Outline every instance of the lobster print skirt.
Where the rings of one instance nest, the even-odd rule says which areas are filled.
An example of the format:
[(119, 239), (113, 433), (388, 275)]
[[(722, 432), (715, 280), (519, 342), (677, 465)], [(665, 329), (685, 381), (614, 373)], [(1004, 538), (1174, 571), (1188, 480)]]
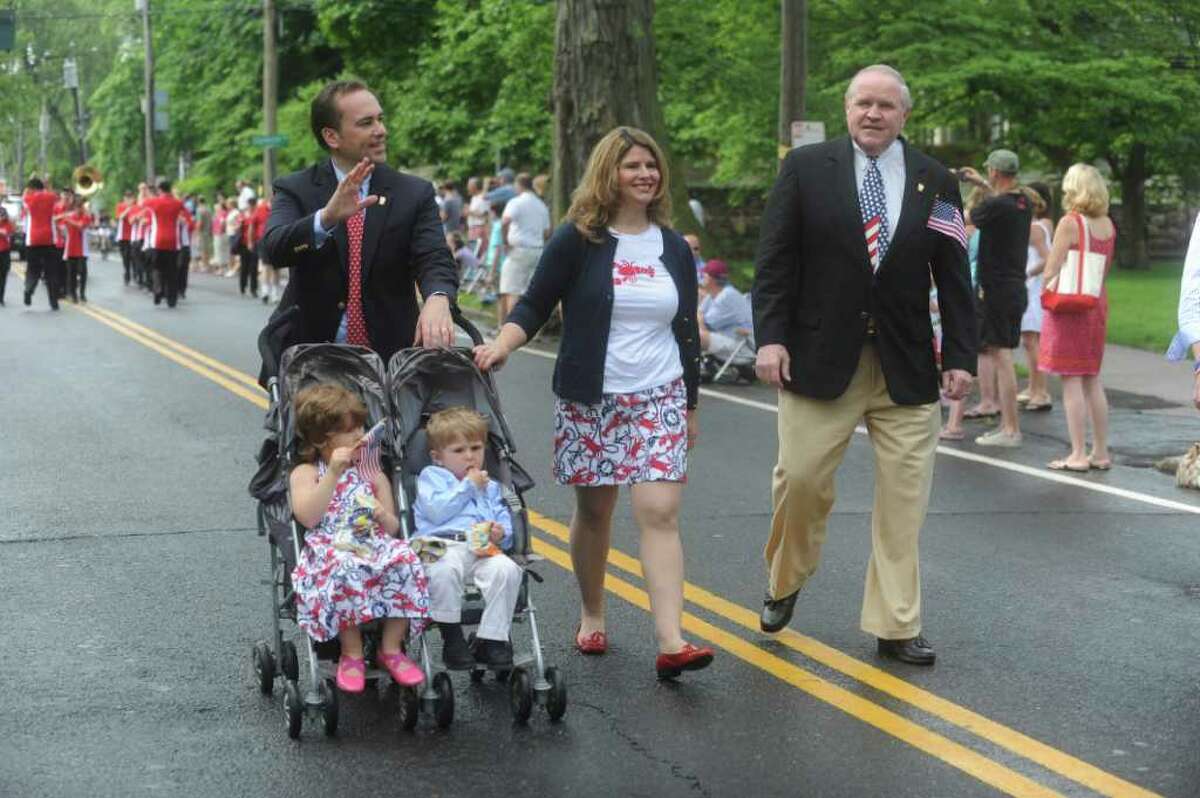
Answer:
[(655, 481), (685, 482), (687, 465), (686, 390), (682, 378), (642, 391), (625, 394), (603, 394), (600, 404), (588, 404), (562, 399), (556, 400), (553, 473), (558, 484), (586, 486), (621, 485)]

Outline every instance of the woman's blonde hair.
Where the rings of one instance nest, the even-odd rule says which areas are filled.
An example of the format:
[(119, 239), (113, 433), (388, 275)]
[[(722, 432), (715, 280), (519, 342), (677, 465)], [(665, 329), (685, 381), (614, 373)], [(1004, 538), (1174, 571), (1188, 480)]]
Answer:
[(637, 128), (622, 126), (609, 131), (592, 149), (582, 180), (572, 195), (572, 202), (566, 216), (584, 236), (593, 241), (600, 241), (604, 231), (615, 214), (620, 202), (620, 165), (627, 153), (635, 146), (643, 147), (651, 153), (658, 166), (660, 181), (655, 194), (647, 208), (647, 216), (651, 222), (665, 227), (671, 224), (671, 207), (668, 167), (662, 151), (650, 135)]
[(486, 442), (488, 427), (487, 420), (480, 413), (465, 407), (451, 407), (431, 415), (426, 426), (428, 444), (431, 450), (439, 450), (460, 440), (472, 442), (481, 441)]
[(320, 384), (305, 388), (298, 393), (294, 401), (297, 433), (300, 439), (298, 447), (298, 457), (301, 462), (313, 463), (318, 459), (320, 449), (331, 434), (364, 425), (367, 418), (367, 409), (359, 397), (341, 385), (331, 384)]
[(1088, 164), (1076, 163), (1070, 167), (1064, 176), (1062, 184), (1064, 210), (1078, 212), (1089, 217), (1098, 217), (1107, 215), (1109, 207), (1109, 194), (1105, 180), (1096, 168)]

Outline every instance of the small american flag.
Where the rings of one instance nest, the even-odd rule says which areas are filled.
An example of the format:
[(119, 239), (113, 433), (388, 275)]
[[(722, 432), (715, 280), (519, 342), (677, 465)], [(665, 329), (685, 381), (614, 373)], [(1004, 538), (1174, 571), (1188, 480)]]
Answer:
[(962, 213), (954, 204), (940, 197), (936, 197), (927, 224), (928, 228), (947, 236), (954, 240), (966, 251), (968, 243)]
[(364, 435), (365, 443), (360, 451), (358, 463), (361, 474), (365, 479), (372, 481), (382, 472), (381, 457), (382, 442), (386, 426), (386, 420), (381, 420)]

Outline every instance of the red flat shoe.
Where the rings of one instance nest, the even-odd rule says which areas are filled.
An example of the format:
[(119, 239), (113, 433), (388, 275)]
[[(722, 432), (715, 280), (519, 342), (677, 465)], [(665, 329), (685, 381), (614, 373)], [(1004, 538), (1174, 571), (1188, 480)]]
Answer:
[(678, 677), (684, 671), (692, 671), (704, 669), (712, 663), (715, 655), (713, 649), (706, 647), (697, 647), (690, 643), (685, 643), (684, 647), (678, 652), (671, 654), (658, 654), (656, 661), (657, 674), (659, 679), (672, 679)]
[(594, 656), (605, 654), (608, 646), (607, 633), (598, 631), (581, 638), (579, 635), (581, 626), (577, 625), (575, 632), (575, 647), (581, 654)]

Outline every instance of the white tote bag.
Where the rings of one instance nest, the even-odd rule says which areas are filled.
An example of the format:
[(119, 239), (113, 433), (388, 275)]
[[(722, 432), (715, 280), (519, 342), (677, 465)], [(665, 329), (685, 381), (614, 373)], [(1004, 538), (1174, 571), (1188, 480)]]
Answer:
[(1080, 249), (1068, 251), (1066, 260), (1059, 274), (1044, 286), (1041, 298), (1043, 308), (1052, 312), (1067, 313), (1084, 312), (1098, 306), (1102, 290), (1107, 260), (1105, 254), (1091, 252), (1088, 226), (1080, 214), (1072, 214), (1079, 229)]

